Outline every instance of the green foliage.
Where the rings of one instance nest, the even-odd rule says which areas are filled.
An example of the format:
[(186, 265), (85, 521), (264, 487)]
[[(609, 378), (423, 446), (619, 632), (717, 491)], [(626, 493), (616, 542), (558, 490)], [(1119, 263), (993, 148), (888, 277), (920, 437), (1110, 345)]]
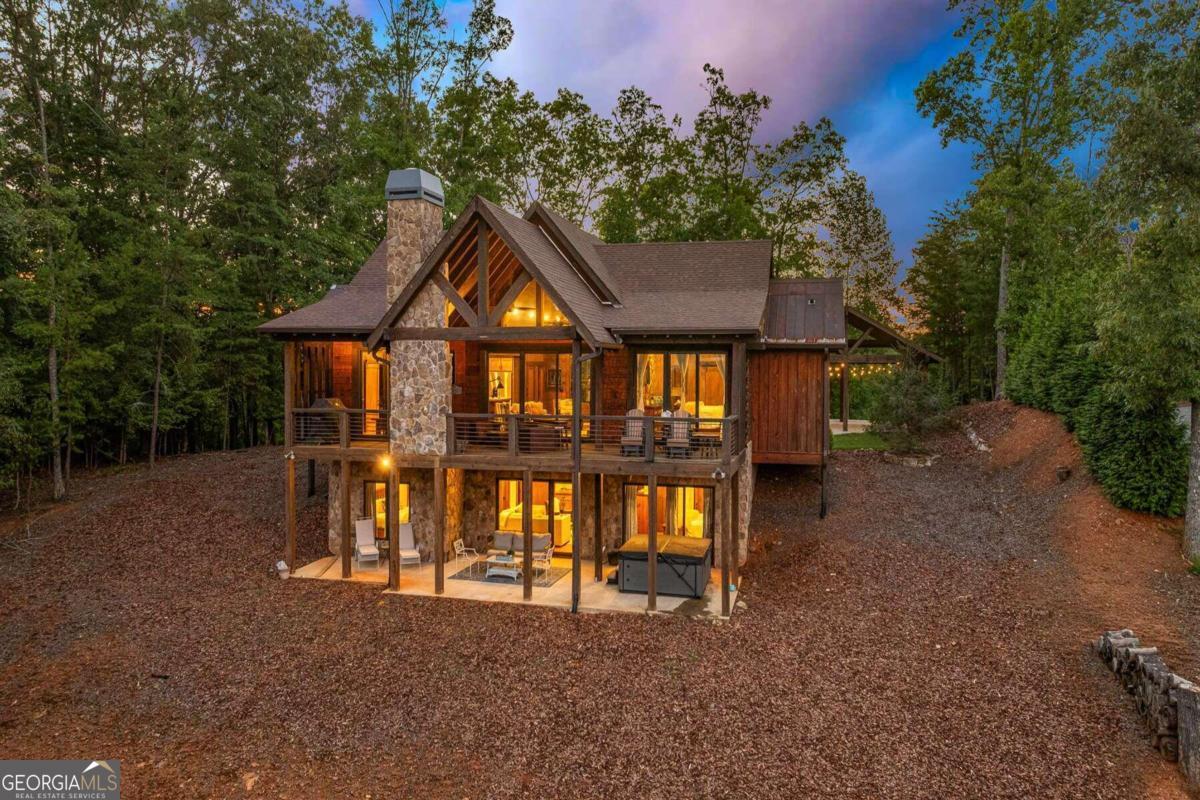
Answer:
[(878, 434), (870, 432), (846, 433), (834, 435), (831, 442), (832, 449), (836, 451), (851, 451), (858, 450), (885, 451), (889, 449), (888, 442)]
[(881, 434), (899, 451), (915, 450), (924, 436), (945, 426), (948, 421), (947, 413), (951, 405), (951, 401), (941, 382), (924, 370), (912, 367), (906, 367), (892, 372), (882, 382), (881, 390), (869, 411), (871, 422), (871, 432)]
[(1173, 405), (1162, 402), (1139, 408), (1132, 407), (1120, 397), (1120, 393), (1097, 386), (1090, 394), (1077, 415), (1077, 434), (1088, 467), (1113, 503), (1124, 508), (1169, 516), (1177, 516), (1183, 513), (1187, 490), (1188, 453), (1183, 428), (1175, 417)]

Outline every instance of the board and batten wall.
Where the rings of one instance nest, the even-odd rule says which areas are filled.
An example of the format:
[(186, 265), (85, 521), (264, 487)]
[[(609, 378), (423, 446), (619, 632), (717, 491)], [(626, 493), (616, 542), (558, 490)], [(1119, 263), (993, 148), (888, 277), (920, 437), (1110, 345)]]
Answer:
[(827, 357), (823, 351), (792, 349), (769, 349), (750, 352), (749, 361), (749, 398), (753, 463), (815, 465), (822, 463), (825, 419), (824, 376)]

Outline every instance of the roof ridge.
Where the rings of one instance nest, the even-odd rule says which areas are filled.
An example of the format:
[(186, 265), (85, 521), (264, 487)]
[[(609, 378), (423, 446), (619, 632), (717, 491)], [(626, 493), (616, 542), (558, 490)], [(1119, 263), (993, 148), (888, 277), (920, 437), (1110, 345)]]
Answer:
[(593, 246), (606, 247), (617, 247), (651, 245), (684, 245), (707, 244), (750, 244), (773, 243), (773, 239), (765, 238), (756, 239), (700, 240), (670, 241), (621, 242), (603, 242)]

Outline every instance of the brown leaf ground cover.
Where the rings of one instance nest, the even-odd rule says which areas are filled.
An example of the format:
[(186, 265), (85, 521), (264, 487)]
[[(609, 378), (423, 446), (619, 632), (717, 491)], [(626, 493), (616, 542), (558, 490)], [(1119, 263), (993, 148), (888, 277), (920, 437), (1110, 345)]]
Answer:
[[(727, 624), (627, 615), (570, 616), (562, 611), (387, 596), (366, 585), (277, 580), (268, 573), (281, 544), (281, 461), (278, 449), (190, 457), (87, 479), (71, 504), (3, 533), (0, 573), (0, 757), (121, 758), (127, 798), (222, 797), (1077, 797), (1184, 796), (1178, 773), (1145, 745), (1129, 700), (1086, 647), (1101, 629), (1129, 626), (1161, 646), (1174, 669), (1198, 678), (1200, 589), (1177, 555), (1177, 531), (1160, 520), (1114, 511), (1091, 485), (1068, 438), (1052, 417), (991, 403), (965, 412), (993, 452), (979, 453), (957, 432), (933, 443), (942, 457), (928, 470), (887, 463), (876, 453), (835, 455), (831, 516), (817, 520), (814, 484), (796, 471), (762, 471), (755, 505), (754, 548), (736, 617)], [(303, 508), (303, 549), (313, 557), (322, 549), (321, 503)], [(1064, 483), (1054, 473), (1064, 463), (1074, 470)]]

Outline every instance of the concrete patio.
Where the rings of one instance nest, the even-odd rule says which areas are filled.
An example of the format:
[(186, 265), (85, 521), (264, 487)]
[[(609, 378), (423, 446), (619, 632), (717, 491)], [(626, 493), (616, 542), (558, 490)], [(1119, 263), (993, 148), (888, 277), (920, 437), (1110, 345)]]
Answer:
[[(531, 601), (522, 600), (522, 582), (463, 580), (452, 577), (471, 565), (467, 559), (446, 562), (445, 592), (440, 596), (434, 593), (434, 567), (431, 563), (401, 567), (399, 590), (382, 589), (385, 594), (425, 596), (491, 602), (538, 605), (569, 610), (571, 606), (570, 558), (553, 558), (553, 567), (567, 569), (568, 573), (546, 588), (535, 585)], [(592, 560), (584, 560), (579, 611), (591, 613), (609, 612), (646, 613), (646, 595), (620, 592), (606, 580), (617, 568), (606, 566), (604, 570), (605, 581), (595, 582)], [(669, 613), (692, 617), (721, 619), (720, 570), (713, 569), (703, 597), (699, 599), (658, 595), (658, 613)], [(291, 577), (322, 580), (342, 580), (339, 559), (333, 555), (299, 567)], [(377, 584), (385, 588), (389, 579), (386, 561), (381, 561), (378, 566), (352, 566), (350, 581)], [(731, 609), (736, 606), (737, 590), (730, 592)]]

